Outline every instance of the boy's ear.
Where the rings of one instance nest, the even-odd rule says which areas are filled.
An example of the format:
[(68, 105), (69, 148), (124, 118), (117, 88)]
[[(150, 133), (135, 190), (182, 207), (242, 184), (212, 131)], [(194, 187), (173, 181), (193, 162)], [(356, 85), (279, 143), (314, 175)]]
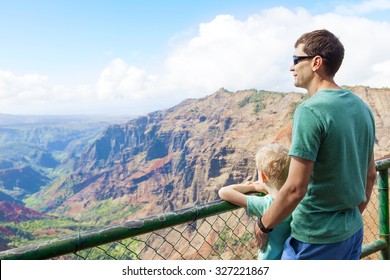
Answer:
[(261, 175), (263, 183), (267, 183), (268, 181), (267, 177), (262, 173), (261, 174)]

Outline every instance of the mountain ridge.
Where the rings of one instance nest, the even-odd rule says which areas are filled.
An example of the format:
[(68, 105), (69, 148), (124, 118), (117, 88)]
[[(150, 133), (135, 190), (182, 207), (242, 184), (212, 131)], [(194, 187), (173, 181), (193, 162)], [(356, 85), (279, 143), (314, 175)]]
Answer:
[[(94, 209), (95, 205), (107, 200), (114, 206), (122, 205), (123, 216), (113, 221), (113, 223), (177, 209), (217, 199), (217, 190), (225, 185), (256, 178), (254, 155), (259, 146), (266, 143), (277, 142), (289, 147), (291, 139), (291, 123), (294, 110), (308, 96), (297, 93), (282, 93), (252, 90), (245, 90), (233, 92), (221, 89), (215, 93), (200, 99), (186, 100), (171, 108), (154, 112), (129, 121), (125, 124), (111, 126), (83, 152), (71, 176), (57, 184), (57, 194), (46, 200), (41, 200), (41, 205), (50, 204), (54, 206), (42, 210), (79, 219)], [(390, 134), (390, 115), (386, 108), (390, 108), (390, 89), (373, 89), (365, 87), (352, 87), (353, 91), (371, 106), (376, 120), (378, 143), (375, 149), (377, 158), (389, 152), (390, 143), (386, 136)], [(34, 198), (47, 196), (50, 189), (46, 189)]]

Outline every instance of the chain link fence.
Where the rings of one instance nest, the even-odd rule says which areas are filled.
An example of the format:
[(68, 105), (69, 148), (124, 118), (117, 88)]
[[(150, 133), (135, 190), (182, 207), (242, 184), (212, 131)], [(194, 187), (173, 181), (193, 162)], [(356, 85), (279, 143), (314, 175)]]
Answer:
[[(230, 212), (210, 217), (189, 223), (159, 230), (146, 234), (77, 252), (73, 254), (62, 257), (68, 259), (103, 259), (148, 260), (174, 260), (178, 259), (183, 260), (251, 260), (257, 258), (257, 249), (254, 243), (253, 234), (253, 230), (255, 222), (255, 218), (248, 216), (244, 209), (238, 209)], [(379, 238), (378, 227), (378, 217), (377, 189), (375, 188), (371, 201), (364, 215), (364, 226), (365, 232), (363, 245), (370, 243)], [(362, 259), (379, 259), (379, 253), (377, 252)]]
[(203, 260), (257, 259), (257, 255), (253, 240), (253, 236), (254, 218), (248, 216), (243, 208), (203, 219), (173, 227), (162, 229), (149, 233), (81, 251), (64, 257), (74, 259), (124, 259), (147, 260), (164, 260), (168, 259)]

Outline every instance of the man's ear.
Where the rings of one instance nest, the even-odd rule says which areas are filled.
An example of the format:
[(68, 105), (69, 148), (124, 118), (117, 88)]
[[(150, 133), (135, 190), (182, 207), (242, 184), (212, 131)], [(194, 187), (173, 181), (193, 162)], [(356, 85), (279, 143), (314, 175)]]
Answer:
[(314, 58), (312, 64), (312, 69), (314, 72), (318, 70), (323, 64), (324, 62), (323, 63), (323, 58), (321, 56), (317, 56), (315, 57)]

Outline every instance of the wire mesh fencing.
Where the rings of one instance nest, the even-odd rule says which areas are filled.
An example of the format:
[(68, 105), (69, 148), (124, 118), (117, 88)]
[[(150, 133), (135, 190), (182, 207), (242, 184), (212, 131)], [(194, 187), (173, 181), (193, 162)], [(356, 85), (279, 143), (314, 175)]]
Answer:
[(244, 209), (233, 210), (233, 211), (221, 214), (179, 225), (155, 231), (145, 234), (76, 252), (72, 255), (67, 255), (60, 258), (69, 259), (111, 259), (156, 260), (176, 259), (187, 260), (214, 260), (257, 259), (257, 252), (253, 239), (253, 231), (255, 219), (247, 215)]
[[(72, 255), (67, 255), (60, 258), (69, 259), (110, 259), (143, 260), (174, 260), (178, 259), (183, 260), (251, 260), (257, 258), (257, 249), (254, 243), (253, 230), (255, 222), (255, 218), (248, 216), (243, 208), (225, 213), (213, 216), (177, 226), (166, 228), (149, 233), (84, 250), (76, 252)], [(364, 228), (365, 232), (363, 245), (370, 243), (379, 238), (378, 227), (378, 217), (377, 188), (373, 193), (371, 202), (364, 213)], [(363, 258), (369, 260), (378, 259), (380, 254), (377, 252)]]
[[(365, 244), (369, 244), (380, 238), (379, 229), (378, 214), (379, 210), (378, 201), (378, 188), (374, 186), (374, 188), (370, 202), (367, 207), (363, 214), (364, 228), (364, 232), (363, 247)], [(379, 252), (376, 252), (363, 258), (369, 260), (374, 260), (379, 259)]]

